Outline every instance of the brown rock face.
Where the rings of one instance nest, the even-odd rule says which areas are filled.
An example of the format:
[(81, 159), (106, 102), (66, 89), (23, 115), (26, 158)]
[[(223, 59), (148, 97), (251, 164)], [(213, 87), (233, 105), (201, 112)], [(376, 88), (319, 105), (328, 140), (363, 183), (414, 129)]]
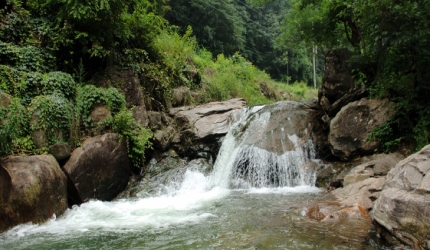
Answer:
[(191, 104), (193, 97), (192, 97), (190, 89), (187, 87), (182, 87), (174, 89), (173, 88), (172, 99), (172, 103), (173, 107), (175, 107), (189, 105)]
[(430, 144), (418, 152), (399, 162), (394, 169), (389, 172), (383, 189), (378, 199), (373, 206), (372, 216), (375, 221), (403, 243), (415, 249), (430, 249), (430, 151)]
[(106, 105), (99, 105), (95, 107), (94, 107), (90, 114), (91, 119), (95, 124), (99, 124), (108, 118), (110, 118), (112, 117), (111, 113), (107, 107)]
[(334, 103), (336, 101), (349, 91), (354, 85), (354, 80), (353, 80), (350, 68), (348, 66), (348, 61), (351, 57), (354, 54), (347, 49), (339, 49), (335, 50), (330, 50), (326, 53), (325, 58), (324, 73), (322, 81), (322, 85), (319, 91), (319, 100), (323, 95), (328, 99), (330, 103)]
[(49, 153), (53, 155), (56, 160), (60, 162), (68, 159), (71, 155), (71, 148), (67, 143), (61, 142), (59, 142), (49, 147)]
[(382, 124), (395, 114), (394, 107), (388, 100), (374, 100), (362, 99), (362, 100), (350, 103), (344, 107), (337, 113), (336, 117), (331, 120), (330, 126), (329, 141), (332, 153), (334, 155), (345, 161), (350, 159), (353, 157), (371, 153), (378, 147), (379, 143), (378, 141), (368, 141), (368, 137), (374, 128)]
[(42, 223), (51, 218), (54, 214), (58, 216), (62, 215), (67, 208), (67, 179), (56, 161), (52, 156), (45, 155), (25, 157), (13, 156), (7, 157), (0, 161), (0, 232), (16, 225), (29, 222), (38, 223)]
[(116, 197), (119, 193), (123, 191), (127, 184), (131, 173), (125, 138), (119, 139), (117, 134), (109, 133), (86, 140), (81, 148), (77, 148), (72, 154), (71, 158), (67, 162), (63, 168), (69, 179), (69, 203), (74, 204), (79, 204), (90, 199), (96, 199), (105, 201), (109, 201)]

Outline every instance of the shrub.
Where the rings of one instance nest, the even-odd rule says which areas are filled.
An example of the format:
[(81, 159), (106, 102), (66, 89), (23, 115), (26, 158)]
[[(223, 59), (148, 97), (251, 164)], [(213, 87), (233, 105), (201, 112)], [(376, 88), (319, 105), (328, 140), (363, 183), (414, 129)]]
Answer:
[(92, 127), (92, 123), (90, 114), (92, 110), (96, 105), (100, 104), (104, 104), (111, 112), (113, 116), (120, 111), (125, 107), (125, 97), (118, 89), (114, 88), (100, 88), (93, 85), (85, 85), (77, 88), (76, 107), (76, 114), (78, 118), (83, 124), (87, 128)]
[(131, 160), (133, 166), (139, 168), (143, 167), (143, 165), (145, 158), (144, 154), (146, 149), (151, 148), (152, 145), (150, 141), (153, 135), (151, 131), (145, 128), (134, 119), (132, 110), (123, 109), (113, 117), (112, 123), (112, 127), (113, 131), (118, 133), (126, 138), (129, 159)]
[[(25, 136), (28, 132), (29, 128), (28, 120), (29, 121), (28, 115), (24, 106), (22, 106), (18, 98), (11, 98), (9, 104), (5, 107), (0, 107), (0, 155), (10, 154), (17, 147), (14, 147), (14, 142)], [(0, 95), (4, 95), (4, 94), (0, 92)]]
[(69, 139), (70, 127), (72, 119), (73, 107), (72, 103), (66, 99), (61, 95), (55, 94), (44, 96), (38, 96), (33, 99), (29, 106), (28, 111), (31, 116), (30, 125), (30, 132), (41, 130), (45, 132), (47, 143), (51, 145), (59, 141), (63, 141)]

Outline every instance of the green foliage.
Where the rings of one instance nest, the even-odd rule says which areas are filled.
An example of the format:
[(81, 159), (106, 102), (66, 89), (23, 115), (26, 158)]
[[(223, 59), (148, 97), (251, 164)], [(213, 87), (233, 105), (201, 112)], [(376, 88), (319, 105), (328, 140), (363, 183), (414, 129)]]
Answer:
[[(194, 58), (194, 61), (198, 68), (201, 69), (203, 76), (203, 85), (201, 91), (204, 97), (205, 101), (220, 101), (240, 97), (245, 99), (250, 106), (264, 104), (272, 102), (276, 100), (287, 99), (280, 94), (285, 93), (288, 99), (294, 99), (298, 100), (311, 98), (315, 96), (314, 94), (309, 94), (309, 88), (303, 83), (293, 85), (289, 85), (282, 83), (278, 83), (272, 80), (268, 74), (258, 69), (238, 53), (227, 59), (223, 54), (218, 55), (217, 60), (212, 60), (211, 53), (205, 50), (200, 50)], [(275, 98), (270, 100), (262, 94), (260, 84), (264, 82), (272, 89), (275, 94)]]
[(52, 68), (52, 63), (53, 61), (51, 56), (43, 50), (37, 47), (29, 45), (22, 47), (11, 44), (8, 44), (0, 41), (0, 64), (6, 64), (12, 66), (18, 70), (27, 72), (32, 71), (46, 72), (50, 68)]
[(19, 97), (24, 105), (28, 105), (35, 96), (42, 95), (50, 95), (56, 93), (60, 94), (72, 101), (73, 101), (76, 94), (76, 84), (72, 77), (68, 74), (63, 72), (50, 72), (46, 74), (42, 74), (38, 72), (26, 72), (17, 70), (12, 67), (4, 65), (0, 65), (0, 90), (16, 97)]
[(177, 33), (173, 31), (163, 31), (154, 41), (155, 47), (159, 50), (163, 57), (163, 61), (169, 68), (178, 72), (183, 68), (186, 63), (191, 61), (195, 53), (197, 47), (197, 43), (194, 37), (192, 37), (192, 30), (189, 25), (186, 32), (182, 37)]
[(76, 107), (76, 113), (83, 125), (87, 128), (93, 127), (93, 126), (90, 114), (93, 109), (98, 105), (106, 105), (113, 115), (114, 115), (120, 111), (125, 107), (125, 98), (123, 94), (119, 92), (119, 90), (115, 88), (99, 88), (93, 85), (86, 85), (78, 88), (77, 87)]
[[(11, 98), (9, 105), (0, 105), (0, 155), (9, 154), (18, 149), (16, 141), (23, 137), (28, 133), (29, 129), (29, 118), (26, 111), (25, 107), (21, 105), (19, 98)], [(5, 98), (10, 99), (4, 93), (0, 92), (0, 98), (3, 99)]]
[(186, 32), (188, 26), (191, 24), (196, 35), (197, 42), (208, 49), (215, 54), (225, 53), (227, 55), (232, 55), (237, 51), (243, 51), (245, 43), (245, 24), (242, 18), (244, 14), (242, 10), (238, 8), (236, 1), (228, 0), (216, 0), (212, 1), (200, 0), (178, 0), (170, 2), (171, 10), (167, 12), (166, 17), (172, 24), (180, 27), (182, 33)]
[(123, 109), (113, 117), (112, 123), (112, 127), (113, 131), (118, 133), (126, 138), (128, 154), (133, 166), (138, 168), (142, 168), (145, 158), (145, 151), (153, 146), (150, 141), (153, 135), (151, 131), (143, 127), (133, 118), (133, 111), (131, 110)]
[(47, 143), (51, 145), (59, 141), (69, 140), (70, 127), (72, 119), (73, 109), (73, 104), (61, 95), (55, 94), (44, 96), (38, 96), (33, 99), (28, 107), (28, 111), (31, 116), (30, 125), (30, 131), (44, 131), (46, 135)]

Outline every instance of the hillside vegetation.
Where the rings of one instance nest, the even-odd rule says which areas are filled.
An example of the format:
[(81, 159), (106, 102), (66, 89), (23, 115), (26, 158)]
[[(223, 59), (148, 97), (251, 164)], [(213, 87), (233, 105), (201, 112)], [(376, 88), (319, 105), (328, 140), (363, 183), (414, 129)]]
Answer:
[[(152, 130), (144, 127), (133, 118), (133, 107), (128, 107), (124, 94), (120, 88), (121, 83), (109, 77), (112, 73), (120, 71), (132, 72), (139, 80), (144, 96), (146, 109), (166, 112), (170, 108), (173, 89), (179, 87), (187, 87), (196, 93), (196, 98), (189, 100), (190, 104), (224, 100), (237, 97), (245, 98), (250, 106), (286, 99), (297, 100), (315, 98), (316, 90), (310, 90), (305, 83), (285, 84), (273, 81), (268, 74), (259, 69), (239, 53), (227, 54), (213, 54), (198, 44), (190, 26), (182, 34), (163, 17), (170, 6), (163, 0), (98, 0), (94, 1), (34, 0), (26, 1), (8, 0), (0, 4), (0, 151), (1, 155), (18, 154), (36, 154), (45, 153), (49, 146), (57, 142), (65, 142), (74, 147), (79, 146), (86, 137), (112, 131), (127, 137), (129, 154), (135, 167), (143, 166), (144, 151), (151, 146)], [(107, 107), (112, 116), (101, 123), (94, 122), (90, 115), (91, 111), (101, 105)], [(42, 133), (45, 139), (38, 140)], [(106, 76), (112, 80), (106, 81)]]

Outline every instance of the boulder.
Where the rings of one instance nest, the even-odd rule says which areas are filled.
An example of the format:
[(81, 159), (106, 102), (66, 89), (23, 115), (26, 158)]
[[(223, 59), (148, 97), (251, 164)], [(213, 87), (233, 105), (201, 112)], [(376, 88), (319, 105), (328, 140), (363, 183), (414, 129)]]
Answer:
[(184, 107), (179, 109), (171, 109), (170, 114), (179, 122), (179, 126), (183, 128), (189, 128), (190, 136), (198, 140), (203, 140), (208, 138), (212, 138), (217, 136), (224, 135), (228, 132), (230, 125), (230, 116), (237, 110), (241, 109), (247, 105), (244, 99), (233, 99), (225, 102), (213, 102), (191, 108)]
[(267, 105), (253, 115), (246, 124), (244, 136), (243, 145), (250, 145), (280, 155), (288, 151), (294, 151), (298, 145), (295, 144), (303, 145), (310, 139), (320, 150), (327, 146), (327, 138), (323, 128), (321, 119), (319, 119), (324, 113), (317, 103), (312, 101), (303, 102), (285, 101)]
[(62, 142), (59, 142), (52, 145), (49, 147), (49, 154), (52, 154), (57, 161), (61, 162), (70, 158), (71, 154), (71, 147), (66, 143)]
[(412, 155), (401, 161), (388, 173), (384, 187), (373, 207), (372, 217), (377, 224), (386, 230), (399, 240), (413, 249), (430, 249), (430, 144), (417, 153)]
[(36, 223), (43, 223), (55, 215), (59, 216), (63, 214), (67, 208), (67, 178), (60, 168), (54, 157), (46, 155), (24, 157), (18, 156), (10, 156), (5, 158), (0, 161), (0, 232), (16, 225), (29, 222)]
[(73, 151), (72, 155), (63, 168), (70, 181), (68, 186), (69, 192), (69, 202), (72, 204), (80, 204), (91, 199), (96, 199), (106, 201), (110, 201), (117, 195), (124, 190), (127, 185), (131, 173), (131, 169), (128, 157), (125, 138), (120, 138), (118, 134), (110, 133), (91, 138), (86, 140), (81, 147)]
[(376, 178), (370, 178), (356, 182), (345, 187), (336, 189), (325, 195), (320, 199), (312, 203), (309, 207), (306, 214), (309, 218), (320, 221), (337, 221), (347, 219), (364, 219), (370, 222), (369, 211), (371, 208), (374, 200), (376, 199), (375, 194), (378, 194), (382, 189), (385, 177), (380, 177)]
[(350, 89), (346, 94), (330, 105), (328, 107), (327, 112), (329, 117), (333, 117), (340, 111), (342, 107), (346, 106), (348, 103), (352, 102), (357, 101), (365, 97), (367, 97), (368, 93), (367, 89), (366, 89), (364, 84), (359, 85), (353, 87), (355, 88)]
[(181, 88), (177, 88), (173, 89), (172, 98), (172, 103), (173, 107), (183, 106), (187, 105), (191, 105), (193, 99), (189, 88), (187, 87), (179, 87)]
[(336, 101), (349, 91), (350, 89), (354, 87), (354, 80), (351, 73), (351, 70), (348, 65), (348, 61), (352, 56), (354, 54), (347, 49), (343, 48), (343, 49), (332, 50), (328, 50), (325, 55), (325, 59), (324, 72), (322, 80), (322, 84), (319, 90), (318, 96), (320, 100), (323, 95), (328, 99), (330, 103), (334, 103)]
[(331, 120), (330, 125), (329, 142), (332, 154), (344, 161), (346, 161), (354, 157), (371, 153), (380, 146), (378, 141), (372, 141), (368, 140), (371, 133), (374, 128), (382, 124), (392, 117), (395, 113), (394, 105), (387, 100), (362, 99), (362, 100), (350, 103), (341, 109), (333, 119)]
[(172, 119), (162, 112), (152, 111), (148, 111), (147, 113), (148, 121), (148, 125), (150, 128), (157, 129), (161, 129), (168, 126), (172, 121)]
[(371, 160), (357, 166), (350, 170), (348, 174), (344, 178), (343, 183), (343, 187), (366, 179), (372, 177), (376, 177), (385, 176), (391, 169), (395, 167), (398, 162), (404, 158), (403, 156), (397, 153), (392, 153), (390, 154), (383, 154), (373, 155)]
[(162, 130), (157, 130), (154, 134), (154, 148), (164, 151), (168, 149), (176, 133), (176, 131), (174, 127), (172, 126), (168, 126), (168, 127)]

